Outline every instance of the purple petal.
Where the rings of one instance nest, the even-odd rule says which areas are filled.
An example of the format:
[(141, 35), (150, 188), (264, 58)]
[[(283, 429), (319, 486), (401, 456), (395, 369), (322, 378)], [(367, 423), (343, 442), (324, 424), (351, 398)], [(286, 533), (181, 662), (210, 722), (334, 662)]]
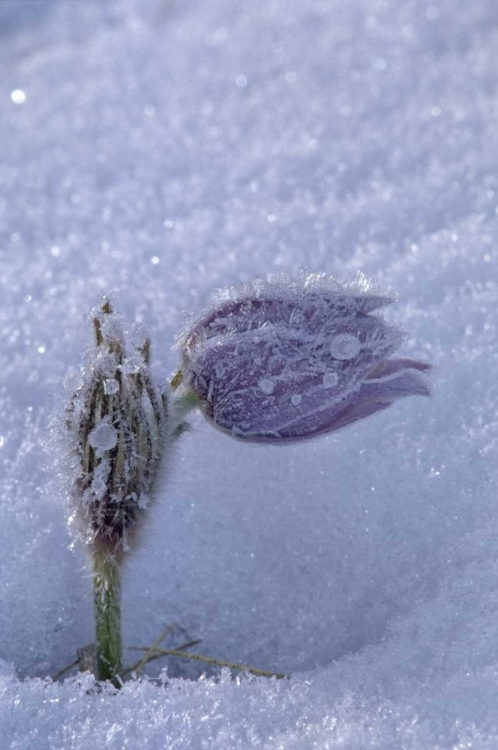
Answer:
[(399, 343), (398, 333), (373, 316), (358, 316), (350, 320), (341, 317), (335, 321), (324, 321), (320, 336), (282, 326), (266, 325), (259, 330), (217, 337), (192, 348), (186, 370), (187, 385), (201, 398), (204, 411), (217, 425), (236, 434), (260, 439), (291, 434), (301, 438), (319, 431), (339, 409), (343, 409), (345, 402), (375, 365)]
[(362, 280), (343, 287), (332, 280), (319, 276), (303, 277), (286, 285), (260, 281), (231, 293), (193, 326), (183, 339), (183, 369), (185, 386), (196, 393), (201, 402), (204, 413), (221, 429), (236, 437), (257, 441), (277, 442), (303, 439), (335, 430), (386, 408), (397, 399), (410, 395), (429, 395), (430, 389), (423, 375), (431, 365), (411, 359), (388, 359), (402, 342), (402, 333), (378, 317), (367, 313), (392, 301), (390, 296), (379, 293)]
[(371, 380), (369, 379), (375, 380), (389, 377), (394, 374), (407, 370), (417, 370), (421, 372), (427, 372), (434, 368), (432, 365), (423, 361), (406, 358), (401, 359), (391, 359), (380, 362), (373, 370), (369, 372), (366, 379)]
[(323, 427), (320, 434), (331, 432), (337, 430), (383, 410), (389, 407), (391, 402), (384, 402), (372, 400), (369, 398), (365, 398), (361, 392), (358, 397), (349, 405), (333, 417), (329, 423)]
[(421, 373), (425, 373), (433, 368), (430, 364), (422, 361), (409, 359), (391, 359), (382, 362), (369, 372), (364, 381), (363, 389), (370, 394), (375, 394), (382, 399), (386, 399), (391, 402), (399, 398), (414, 395), (431, 396), (431, 387)]
[(317, 333), (322, 329), (324, 321), (340, 317), (352, 318), (361, 314), (367, 314), (394, 301), (392, 296), (380, 293), (363, 279), (343, 286), (330, 277), (303, 274), (296, 281), (283, 276), (273, 281), (258, 280), (240, 289), (229, 290), (227, 299), (219, 300), (214, 308), (206, 313), (192, 325), (184, 338), (183, 347), (188, 350), (199, 343), (217, 336), (256, 330), (267, 324), (304, 328), (310, 333)]
[[(398, 399), (413, 395), (430, 396), (432, 391), (421, 373), (431, 367), (426, 363), (410, 360), (397, 360), (399, 371), (390, 375), (390, 379), (379, 382), (363, 381), (359, 390), (350, 395), (347, 405), (331, 403), (324, 405), (316, 391), (314, 400), (308, 396), (298, 402), (303, 408), (300, 414), (279, 427), (274, 433), (262, 431), (253, 433), (244, 431), (234, 436), (249, 438), (255, 441), (278, 442), (284, 441), (289, 442), (332, 432), (386, 409)], [(258, 424), (254, 413), (249, 420), (252, 430)], [(280, 408), (279, 417), (289, 416), (289, 409)], [(218, 424), (224, 429), (229, 429), (228, 424)], [(263, 428), (267, 425), (260, 421), (259, 426)], [(405, 366), (401, 370), (401, 362)], [(409, 363), (412, 369), (407, 368)]]

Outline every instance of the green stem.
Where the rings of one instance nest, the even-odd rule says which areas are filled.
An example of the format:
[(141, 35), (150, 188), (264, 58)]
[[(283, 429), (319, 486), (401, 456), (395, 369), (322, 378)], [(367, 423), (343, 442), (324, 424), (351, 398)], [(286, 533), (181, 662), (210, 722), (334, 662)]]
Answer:
[(103, 553), (95, 553), (93, 560), (93, 578), (97, 649), (97, 679), (102, 680), (113, 680), (121, 668), (122, 643), (121, 638), (120, 576), (120, 562), (116, 556)]

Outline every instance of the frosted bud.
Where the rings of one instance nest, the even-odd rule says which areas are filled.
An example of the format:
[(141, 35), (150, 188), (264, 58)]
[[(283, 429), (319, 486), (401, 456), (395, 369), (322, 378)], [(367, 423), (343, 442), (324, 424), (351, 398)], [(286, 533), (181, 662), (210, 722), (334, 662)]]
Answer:
[(235, 437), (256, 441), (276, 442), (297, 440), (331, 432), (386, 408), (398, 399), (413, 395), (430, 396), (430, 388), (425, 376), (431, 365), (417, 360), (390, 358), (403, 341), (402, 332), (372, 312), (394, 301), (391, 295), (380, 292), (361, 275), (353, 282), (343, 285), (326, 276), (301, 273), (296, 279), (283, 276), (261, 280), (220, 293), (206, 312), (193, 322), (181, 339), (182, 365), (173, 385), (182, 382), (178, 397), (194, 395), (204, 414), (218, 427)]
[(115, 555), (127, 549), (140, 518), (148, 503), (163, 447), (167, 414), (166, 400), (153, 383), (149, 372), (150, 342), (142, 333), (138, 343), (135, 335), (131, 342), (126, 321), (113, 311), (107, 300), (92, 315), (96, 343), (79, 380), (73, 380), (75, 385), (66, 408), (66, 419), (73, 470), (71, 495), (86, 543), (94, 549)]

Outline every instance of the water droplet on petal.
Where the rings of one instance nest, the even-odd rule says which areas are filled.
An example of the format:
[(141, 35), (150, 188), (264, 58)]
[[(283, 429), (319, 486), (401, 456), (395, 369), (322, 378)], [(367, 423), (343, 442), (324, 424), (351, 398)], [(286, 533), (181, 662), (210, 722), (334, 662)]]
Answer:
[(330, 346), (330, 352), (332, 357), (339, 360), (348, 360), (354, 358), (359, 352), (361, 348), (361, 343), (357, 337), (348, 333), (342, 333), (334, 336), (331, 341)]
[(269, 379), (265, 378), (258, 381), (258, 385), (260, 389), (261, 390), (266, 394), (268, 395), (272, 393), (275, 387), (275, 382)]
[(337, 373), (333, 372), (327, 372), (323, 377), (323, 386), (326, 388), (330, 388), (336, 386), (338, 382), (339, 378)]
[(300, 394), (293, 394), (291, 397), (291, 402), (294, 406), (298, 406), (301, 403), (302, 397)]

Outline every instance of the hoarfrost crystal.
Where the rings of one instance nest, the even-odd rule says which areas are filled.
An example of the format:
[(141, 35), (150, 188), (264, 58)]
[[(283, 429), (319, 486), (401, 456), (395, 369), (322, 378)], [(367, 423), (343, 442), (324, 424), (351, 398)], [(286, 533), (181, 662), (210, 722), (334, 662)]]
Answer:
[(293, 279), (284, 276), (254, 282), (219, 294), (211, 308), (192, 324), (181, 340), (182, 354), (181, 375), (183, 396), (195, 394), (203, 412), (218, 427), (235, 437), (257, 441), (276, 442), (298, 440), (333, 431), (388, 407), (396, 400), (412, 395), (431, 395), (425, 374), (432, 366), (419, 360), (390, 358), (403, 341), (402, 332), (372, 312), (394, 301), (392, 296), (380, 292), (361, 275), (353, 282), (342, 285), (326, 275), (302, 274)]

